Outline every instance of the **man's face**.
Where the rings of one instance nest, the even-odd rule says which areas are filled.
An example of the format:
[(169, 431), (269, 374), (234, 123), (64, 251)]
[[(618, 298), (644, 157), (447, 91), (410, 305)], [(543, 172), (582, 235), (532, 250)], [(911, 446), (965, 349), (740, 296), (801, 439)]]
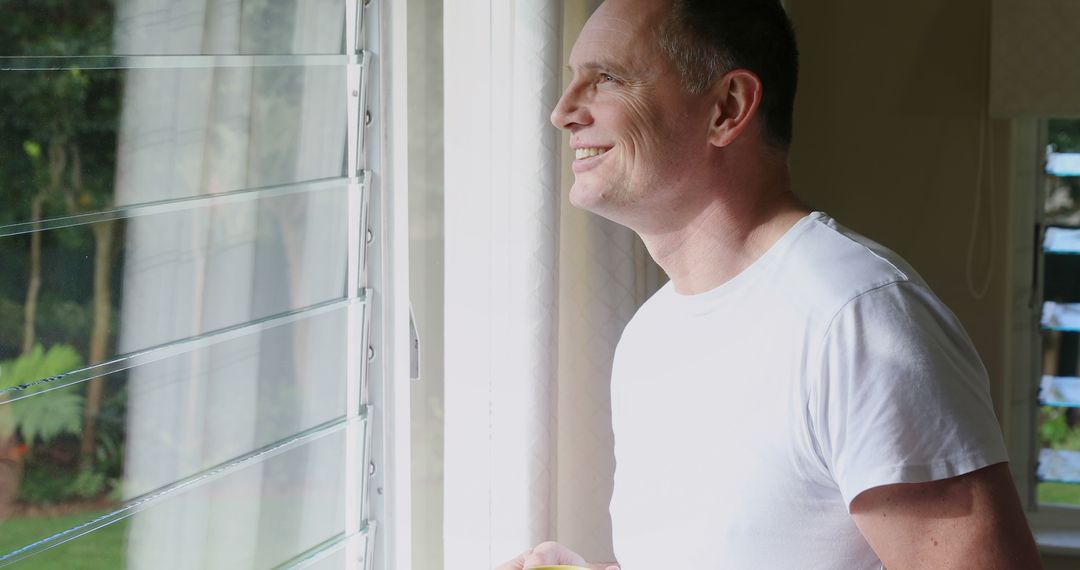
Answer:
[(679, 185), (693, 166), (700, 165), (706, 154), (710, 108), (706, 97), (687, 94), (674, 67), (660, 51), (655, 36), (655, 24), (666, 15), (667, 3), (654, 0), (608, 0), (590, 17), (572, 50), (569, 65), (575, 76), (551, 115), (553, 125), (571, 131), (571, 146), (576, 152), (572, 167), (576, 179), (569, 196), (572, 204), (626, 224), (643, 206), (662, 213), (665, 203), (677, 198)]

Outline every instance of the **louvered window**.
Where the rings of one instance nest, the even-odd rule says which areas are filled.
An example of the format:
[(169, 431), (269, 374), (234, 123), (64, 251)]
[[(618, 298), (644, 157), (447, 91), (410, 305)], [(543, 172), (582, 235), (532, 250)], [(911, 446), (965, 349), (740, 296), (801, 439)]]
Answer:
[(1045, 153), (1040, 175), (1042, 236), (1041, 251), (1041, 302), (1042, 356), (1041, 379), (1038, 393), (1037, 500), (1039, 504), (1080, 505), (1080, 120), (1050, 120), (1043, 123), (1042, 135)]
[(0, 30), (0, 565), (36, 568), (375, 568), (379, 443), (378, 347), (381, 256), (377, 178), (380, 137), (368, 136), (378, 77), (370, 71), (377, 33), (364, 25), (379, 9), (356, 0), (34, 0), (4, 2)]

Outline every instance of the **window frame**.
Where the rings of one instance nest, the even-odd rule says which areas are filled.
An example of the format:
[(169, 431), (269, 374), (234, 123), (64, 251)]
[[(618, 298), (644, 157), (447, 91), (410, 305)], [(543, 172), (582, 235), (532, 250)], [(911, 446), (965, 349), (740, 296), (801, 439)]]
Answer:
[(1042, 372), (1042, 333), (1040, 328), (1044, 263), (1040, 241), (1045, 230), (1045, 220), (1042, 210), (1040, 189), (1043, 183), (1048, 118), (1018, 118), (1011, 121), (1011, 160), (1009, 208), (1012, 239), (1010, 280), (1011, 284), (1010, 311), (1011, 361), (1005, 394), (1009, 399), (1004, 425), (1012, 474), (1040, 550), (1044, 554), (1080, 556), (1080, 506), (1038, 505), (1036, 470), (1040, 445), (1038, 433), (1038, 393)]

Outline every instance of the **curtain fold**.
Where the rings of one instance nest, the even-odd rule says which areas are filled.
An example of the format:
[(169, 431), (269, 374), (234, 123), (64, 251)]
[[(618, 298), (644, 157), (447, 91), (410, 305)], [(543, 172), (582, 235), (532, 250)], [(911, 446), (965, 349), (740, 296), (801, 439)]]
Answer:
[(445, 568), (453, 570), (491, 567), (542, 541), (559, 540), (594, 561), (612, 560), (608, 509), (614, 465), (610, 421), (609, 377), (613, 350), (624, 325), (642, 301), (660, 285), (661, 275), (632, 231), (570, 206), (565, 199), (572, 179), (568, 141), (548, 121), (562, 90), (568, 48), (598, 1), (562, 0), (518, 0), (500, 2), (444, 1), (445, 75), (445, 475), (444, 534)]
[(446, 433), (445, 568), (475, 568), (507, 558), (528, 545), (554, 536), (555, 458), (558, 190), (558, 136), (546, 119), (559, 93), (561, 1), (555, 0), (516, 0), (496, 3), (457, 0), (444, 2), (445, 72), (445, 229), (446, 326), (445, 331)]

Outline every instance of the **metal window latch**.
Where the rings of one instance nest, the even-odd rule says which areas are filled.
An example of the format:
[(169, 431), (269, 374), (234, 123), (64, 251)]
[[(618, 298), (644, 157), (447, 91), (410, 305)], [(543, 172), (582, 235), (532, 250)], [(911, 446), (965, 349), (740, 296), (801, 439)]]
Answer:
[(409, 311), (409, 337), (410, 359), (410, 378), (413, 380), (420, 380), (420, 351), (418, 334), (412, 305), (410, 302)]

